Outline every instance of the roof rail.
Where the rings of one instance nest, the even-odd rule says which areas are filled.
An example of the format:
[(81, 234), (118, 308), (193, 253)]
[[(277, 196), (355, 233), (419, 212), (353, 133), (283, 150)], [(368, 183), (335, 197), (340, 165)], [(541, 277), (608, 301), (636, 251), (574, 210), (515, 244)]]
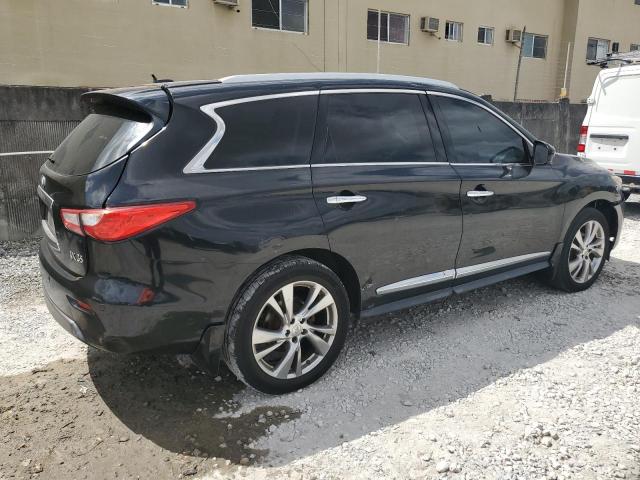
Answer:
[(613, 53), (609, 53), (603, 58), (595, 60), (589, 60), (586, 64), (593, 65), (598, 65), (602, 68), (608, 68), (610, 62), (619, 62), (626, 65), (640, 63), (640, 51), (633, 51), (620, 53), (615, 52)]

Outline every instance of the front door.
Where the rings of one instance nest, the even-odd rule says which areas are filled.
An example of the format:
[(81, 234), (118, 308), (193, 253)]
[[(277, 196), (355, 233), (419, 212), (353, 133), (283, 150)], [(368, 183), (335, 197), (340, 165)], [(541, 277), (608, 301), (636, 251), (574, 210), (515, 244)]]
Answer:
[(474, 100), (449, 94), (432, 93), (430, 97), (434, 103), (435, 112), (444, 138), (449, 160), (462, 179), (461, 192), (464, 231), (456, 263), (457, 283), (465, 283), (476, 275), (484, 275), (506, 269), (547, 261), (559, 238), (564, 207), (558, 194), (561, 178), (550, 165), (534, 166), (531, 157), (531, 141), (504, 117), (490, 107)]
[[(353, 265), (360, 279), (363, 311), (379, 304), (445, 287), (452, 284), (455, 259), (462, 232), (462, 223), (459, 196), (460, 180), (455, 171), (436, 150), (425, 112), (435, 126), (435, 121), (424, 92), (365, 90), (343, 91), (322, 91), (319, 119), (312, 164), (314, 196), (324, 222), (331, 249)], [(440, 141), (437, 130), (436, 142)]]

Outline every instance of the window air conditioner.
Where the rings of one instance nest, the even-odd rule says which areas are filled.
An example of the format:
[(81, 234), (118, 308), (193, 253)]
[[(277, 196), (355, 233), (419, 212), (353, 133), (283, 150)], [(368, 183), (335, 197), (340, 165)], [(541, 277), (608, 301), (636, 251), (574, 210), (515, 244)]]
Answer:
[(522, 31), (517, 29), (508, 29), (506, 33), (506, 41), (509, 42), (514, 43), (521, 42), (522, 40)]
[(439, 32), (439, 19), (432, 17), (421, 17), (420, 27), (423, 32), (434, 33)]

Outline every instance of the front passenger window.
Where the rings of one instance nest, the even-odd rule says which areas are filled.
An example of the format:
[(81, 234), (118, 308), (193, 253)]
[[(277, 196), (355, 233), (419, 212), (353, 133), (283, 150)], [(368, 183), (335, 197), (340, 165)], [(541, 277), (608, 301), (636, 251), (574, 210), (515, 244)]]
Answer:
[(449, 131), (455, 156), (455, 163), (494, 163), (498, 164), (513, 163), (528, 163), (528, 151), (526, 147), (524, 138), (490, 112), (467, 101), (446, 97), (437, 97), (437, 101)]

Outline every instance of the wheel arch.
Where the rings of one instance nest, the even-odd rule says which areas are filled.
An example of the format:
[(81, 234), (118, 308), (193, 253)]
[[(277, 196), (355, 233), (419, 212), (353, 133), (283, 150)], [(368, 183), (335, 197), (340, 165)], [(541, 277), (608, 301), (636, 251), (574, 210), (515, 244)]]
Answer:
[[(613, 204), (607, 200), (599, 199), (591, 202), (584, 206), (582, 210), (586, 208), (593, 208), (601, 212), (605, 217), (608, 223), (609, 229), (609, 233), (610, 237), (617, 237), (619, 228), (618, 221), (618, 216)], [(610, 253), (611, 247), (607, 252), (606, 259), (609, 260)]]
[(286, 254), (286, 256), (296, 255), (305, 257), (318, 262), (324, 265), (333, 271), (341, 280), (347, 292), (349, 298), (350, 312), (358, 318), (361, 310), (361, 298), (359, 277), (350, 262), (342, 256), (329, 250), (321, 249), (303, 249), (301, 250), (293, 251)]
[(256, 276), (269, 265), (286, 257), (299, 256), (313, 260), (324, 265), (335, 273), (341, 280), (347, 292), (350, 311), (357, 318), (359, 318), (361, 309), (361, 299), (359, 278), (350, 262), (340, 255), (326, 249), (318, 248), (309, 248), (290, 251), (277, 256), (260, 265), (249, 274), (237, 289), (228, 307), (225, 317), (225, 325), (234, 308), (237, 300), (247, 285), (251, 283)]

